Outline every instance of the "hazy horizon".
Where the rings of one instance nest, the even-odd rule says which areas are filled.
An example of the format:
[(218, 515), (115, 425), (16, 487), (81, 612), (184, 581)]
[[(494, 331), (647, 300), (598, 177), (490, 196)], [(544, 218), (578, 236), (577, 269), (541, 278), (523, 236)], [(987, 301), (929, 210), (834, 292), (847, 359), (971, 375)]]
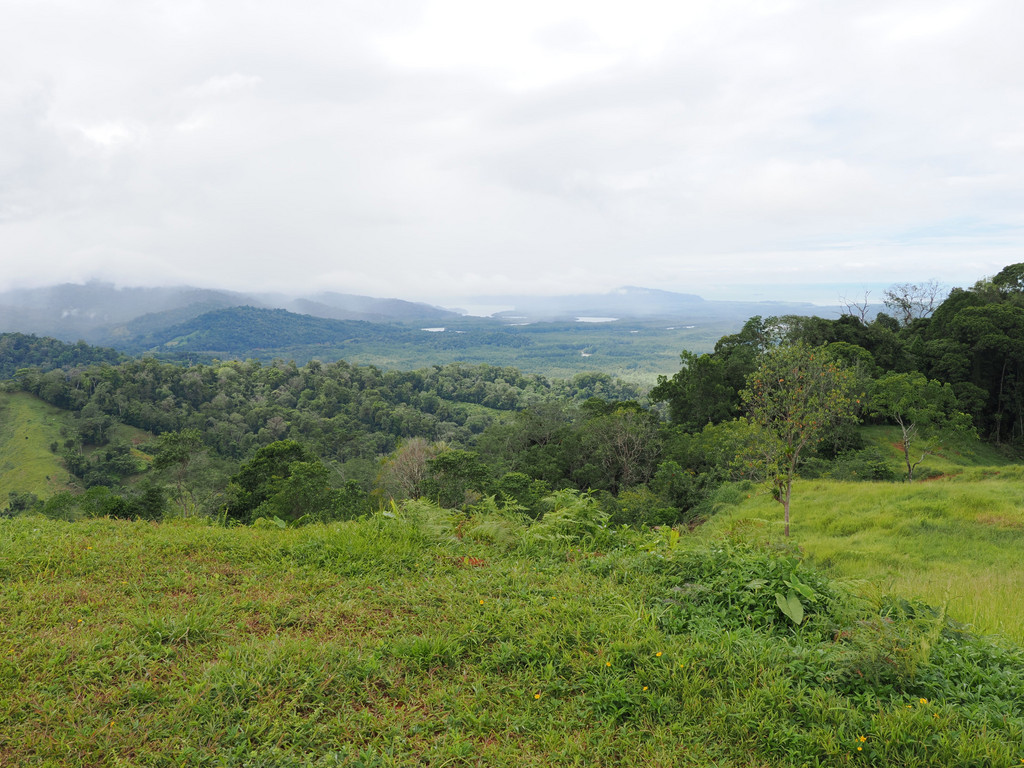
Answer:
[[(306, 290), (288, 291), (254, 290), (249, 291), (230, 286), (177, 283), (156, 284), (126, 283), (94, 277), (83, 281), (60, 280), (28, 286), (0, 289), (0, 293), (51, 289), (67, 285), (83, 287), (90, 285), (109, 285), (118, 290), (145, 289), (149, 288), (190, 289), (221, 291), (255, 297), (278, 297), (292, 299), (314, 296), (326, 292), (364, 296), (379, 299), (391, 299), (428, 304), (446, 309), (464, 311), (468, 314), (482, 317), (513, 309), (517, 299), (541, 299), (565, 296), (595, 296), (612, 295), (618, 290), (626, 287), (660, 291), (670, 290), (653, 286), (615, 286), (607, 290), (536, 294), (520, 293), (455, 296), (412, 297), (393, 294), (374, 296), (353, 291), (329, 289), (313, 285)], [(855, 286), (837, 284), (816, 285), (798, 284), (792, 286), (734, 285), (706, 286), (704, 292), (690, 291), (669, 291), (673, 293), (695, 295), (705, 300), (744, 303), (772, 303), (809, 304), (829, 309), (842, 304), (847, 300), (862, 303), (866, 297), (869, 304), (881, 307), (883, 303), (883, 291), (893, 285), (880, 283)], [(945, 285), (946, 290), (955, 286)]]

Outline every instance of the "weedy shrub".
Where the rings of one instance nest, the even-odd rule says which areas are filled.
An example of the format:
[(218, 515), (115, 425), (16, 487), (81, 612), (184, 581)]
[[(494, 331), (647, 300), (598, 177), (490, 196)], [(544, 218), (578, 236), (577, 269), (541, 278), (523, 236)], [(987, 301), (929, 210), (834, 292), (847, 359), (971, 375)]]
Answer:
[(615, 525), (657, 526), (672, 525), (680, 521), (683, 513), (645, 486), (623, 490), (617, 499), (613, 499), (613, 510), (609, 521)]
[(609, 516), (590, 494), (567, 489), (555, 492), (543, 500), (545, 511), (542, 518), (527, 530), (525, 542), (528, 546), (549, 552), (564, 552), (572, 548), (597, 549), (608, 537)]
[(458, 525), (457, 535), (469, 541), (498, 546), (508, 550), (521, 544), (530, 519), (522, 506), (514, 503), (498, 504), (495, 495), (485, 497), (470, 509), (469, 516)]
[(819, 457), (814, 457), (805, 462), (800, 472), (801, 476), (807, 478), (827, 478), (850, 481), (897, 481), (903, 479), (905, 475), (889, 456), (875, 445), (864, 449), (842, 453), (831, 460)]
[(667, 608), (661, 620), (666, 631), (683, 632), (688, 630), (691, 616), (715, 616), (723, 628), (754, 627), (773, 634), (792, 635), (799, 629), (804, 635), (831, 636), (842, 626), (849, 596), (841, 593), (832, 582), (820, 573), (804, 565), (803, 561), (790, 550), (775, 550), (726, 541), (717, 546), (678, 552), (674, 556), (663, 560), (659, 575), (666, 592), (661, 599)]

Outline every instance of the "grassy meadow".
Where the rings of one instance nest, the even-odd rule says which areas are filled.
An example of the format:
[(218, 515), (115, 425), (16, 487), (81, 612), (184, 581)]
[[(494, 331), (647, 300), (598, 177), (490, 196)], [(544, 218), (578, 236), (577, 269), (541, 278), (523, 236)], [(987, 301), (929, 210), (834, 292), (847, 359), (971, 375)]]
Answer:
[[(602, 528), (595, 505), (577, 504), (534, 524), (494, 509), (465, 517), (413, 502), (368, 519), (293, 529), (217, 526), (186, 520), (151, 523), (95, 519), (71, 524), (28, 515), (0, 522), (0, 766), (788, 766), (792, 765), (1007, 766), (1024, 763), (1024, 652), (964, 634), (930, 613), (872, 598), (803, 564), (789, 549), (668, 532)], [(802, 604), (800, 624), (779, 612), (777, 591)]]
[(59, 430), (68, 414), (26, 393), (0, 393), (0, 500), (6, 501), (10, 491), (32, 491), (44, 497), (64, 488), (68, 475), (59, 458), (49, 450), (49, 444), (62, 441)]
[[(1020, 554), (1024, 549), (1024, 466), (1011, 464), (990, 446), (979, 445), (925, 459), (914, 482), (845, 482), (823, 479), (797, 481), (791, 506), (792, 537), (809, 559), (837, 575), (863, 580), (865, 589), (904, 595), (945, 607), (953, 618), (970, 625), (978, 632), (998, 634), (1024, 644), (1024, 566)], [(700, 533), (711, 538), (730, 531), (774, 541), (781, 540), (782, 508), (767, 495), (751, 488), (722, 507)], [(876, 428), (867, 431), (871, 443), (888, 446), (897, 465), (894, 429)]]

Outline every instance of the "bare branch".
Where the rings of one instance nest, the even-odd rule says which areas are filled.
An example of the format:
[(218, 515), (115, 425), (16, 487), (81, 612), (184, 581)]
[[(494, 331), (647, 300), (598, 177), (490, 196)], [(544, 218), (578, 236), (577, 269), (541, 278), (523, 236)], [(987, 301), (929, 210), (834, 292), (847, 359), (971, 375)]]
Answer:
[(869, 300), (870, 291), (864, 291), (863, 300), (859, 301), (852, 299), (848, 300), (845, 295), (840, 297), (840, 303), (845, 307), (844, 315), (849, 315), (858, 318), (862, 323), (867, 324), (867, 317), (870, 305)]
[(892, 286), (883, 293), (885, 306), (892, 310), (901, 325), (909, 325), (914, 319), (930, 317), (934, 311), (945, 297), (948, 292), (945, 286), (933, 279), (919, 285), (910, 283), (899, 283)]

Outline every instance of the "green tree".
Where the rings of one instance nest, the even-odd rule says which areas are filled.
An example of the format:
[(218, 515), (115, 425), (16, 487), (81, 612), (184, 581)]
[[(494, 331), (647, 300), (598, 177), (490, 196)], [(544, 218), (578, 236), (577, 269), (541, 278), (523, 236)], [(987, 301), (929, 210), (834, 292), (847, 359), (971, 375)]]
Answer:
[(269, 502), (265, 510), (280, 516), (284, 515), (293, 520), (305, 514), (318, 512), (317, 508), (309, 506), (316, 501), (316, 494), (327, 487), (327, 472), (322, 470), (321, 460), (295, 440), (275, 441), (258, 450), (250, 461), (246, 462), (228, 483), (226, 513), (232, 517), (250, 523), (258, 508)]
[(670, 379), (659, 375), (658, 384), (651, 390), (650, 399), (654, 402), (667, 402), (672, 423), (689, 431), (695, 431), (710, 423), (715, 424), (735, 417), (740, 409), (740, 392), (747, 378), (756, 366), (758, 356), (776, 342), (781, 331), (778, 318), (763, 319), (758, 315), (748, 320), (739, 333), (723, 337), (717, 342), (713, 353), (698, 356), (685, 350), (681, 355), (682, 368)]
[(797, 344), (773, 348), (764, 354), (741, 395), (755, 430), (754, 438), (747, 451), (749, 466), (771, 484), (774, 498), (784, 507), (785, 535), (789, 537), (790, 509), (792, 485), (806, 450), (818, 444), (831, 432), (856, 418), (855, 380), (852, 373), (837, 363), (824, 348)]
[(329, 485), (329, 471), (318, 458), (308, 461), (293, 461), (287, 465), (287, 474), (273, 484), (272, 493), (252, 511), (252, 517), (277, 517), (286, 521), (294, 522), (303, 518), (324, 521), (338, 517), (340, 504), (340, 493)]
[(195, 495), (188, 483), (190, 472), (201, 461), (205, 454), (205, 448), (200, 430), (194, 428), (164, 433), (158, 439), (156, 453), (153, 464), (155, 470), (169, 472), (175, 486), (175, 503), (182, 509), (182, 515), (186, 516), (197, 507)]
[(588, 401), (584, 409), (596, 414), (582, 424), (581, 437), (583, 452), (589, 459), (580, 472), (581, 485), (617, 493), (621, 490), (648, 482), (655, 472), (662, 448), (659, 419), (656, 413), (645, 410), (635, 402), (611, 403)]
[(423, 495), (437, 501), (438, 505), (445, 508), (456, 508), (476, 501), (470, 497), (475, 491), (478, 499), (486, 483), (488, 471), (476, 452), (452, 449), (445, 449), (427, 461), (427, 475), (423, 483)]
[(919, 372), (907, 373), (889, 373), (873, 383), (870, 392), (870, 413), (894, 423), (901, 428), (901, 445), (907, 470), (907, 480), (912, 482), (915, 470), (926, 457), (942, 446), (943, 442), (972, 434), (974, 430), (969, 416), (959, 410), (959, 405), (951, 385), (928, 379)]

